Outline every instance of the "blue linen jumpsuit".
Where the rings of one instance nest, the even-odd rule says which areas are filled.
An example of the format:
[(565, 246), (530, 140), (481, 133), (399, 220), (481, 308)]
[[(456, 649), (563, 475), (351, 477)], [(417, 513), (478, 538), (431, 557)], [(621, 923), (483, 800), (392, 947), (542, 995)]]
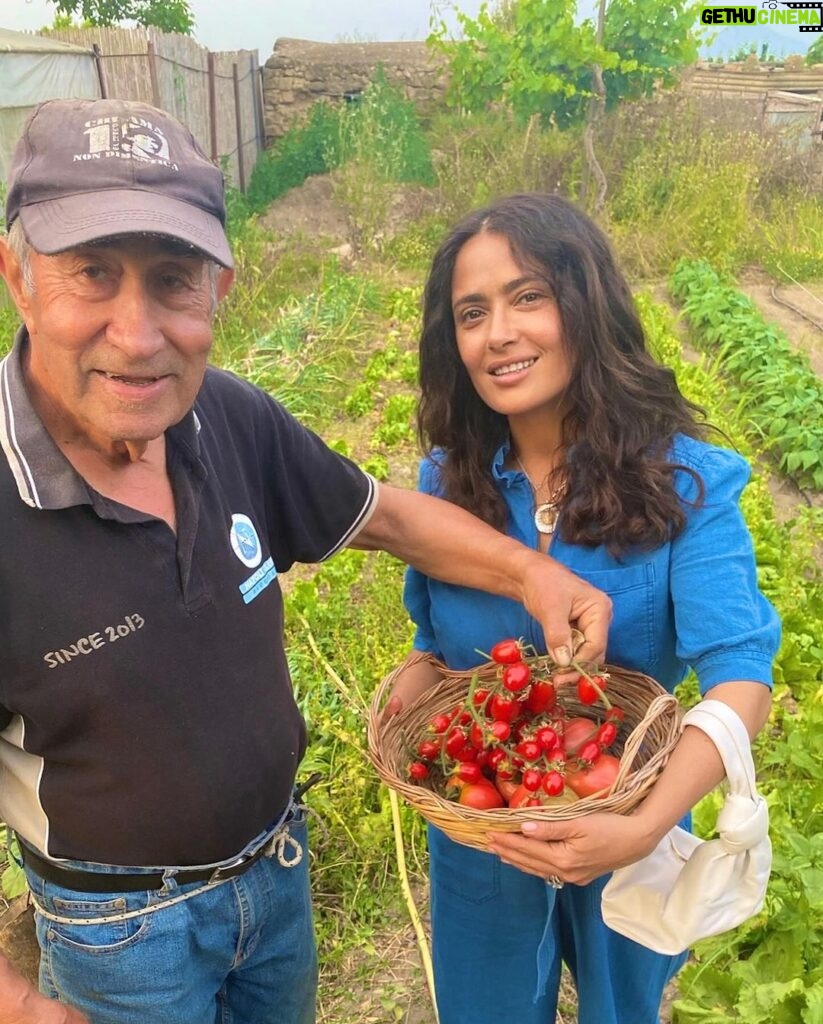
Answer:
[[(538, 878), (504, 864), (496, 857), (455, 843), (433, 826), (429, 833), (433, 957), (440, 1024), (555, 1024), (561, 961), (566, 961), (577, 983), (579, 1024), (657, 1024), (663, 990), (687, 957), (659, 955), (605, 927), (600, 914), (600, 895), (608, 875), (585, 885), (554, 890)], [(678, 538), (653, 550), (612, 557), (603, 546), (591, 548), (565, 543), (556, 531), (548, 553), (613, 598), (614, 614), (609, 634), (607, 662), (649, 674), (670, 690), (693, 668), (702, 693), (725, 680), (753, 680), (771, 686), (773, 660), (781, 639), (778, 616), (758, 588), (752, 541), (739, 508), (739, 498), (751, 471), (738, 454), (680, 435), (672, 444), (671, 461), (697, 471), (706, 488), (702, 506), (685, 505), (687, 524)], [(465, 670), (479, 663), (497, 640), (519, 636), (539, 650), (546, 650), (542, 629), (517, 601), (440, 582), (409, 568), (403, 597), (417, 628), (413, 647), (433, 654), (454, 669)], [(494, 455), (492, 474), (509, 508), (508, 534), (533, 548), (537, 545), (530, 485), (521, 471), (504, 469), (508, 443)], [(429, 458), (421, 464), (419, 489), (442, 495), (437, 465)], [(678, 470), (675, 487), (686, 501), (694, 500), (698, 490), (690, 474)]]

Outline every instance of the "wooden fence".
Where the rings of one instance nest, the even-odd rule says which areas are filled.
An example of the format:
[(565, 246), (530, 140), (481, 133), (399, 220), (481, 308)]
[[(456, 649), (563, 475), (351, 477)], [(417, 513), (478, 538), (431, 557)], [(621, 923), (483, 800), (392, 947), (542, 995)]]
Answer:
[(96, 28), (49, 30), (41, 33), (94, 51), (102, 96), (144, 101), (171, 113), (188, 126), (206, 153), (224, 165), (228, 180), (245, 192), (256, 160), (265, 143), (260, 69), (256, 51), (210, 52), (190, 37), (141, 28)]

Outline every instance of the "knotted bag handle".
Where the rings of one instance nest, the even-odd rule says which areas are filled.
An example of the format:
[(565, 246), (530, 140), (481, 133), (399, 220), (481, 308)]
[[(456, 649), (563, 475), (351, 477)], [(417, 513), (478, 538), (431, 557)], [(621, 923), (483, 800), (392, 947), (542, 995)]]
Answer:
[(748, 733), (741, 719), (733, 709), (723, 702), (709, 699), (703, 701), (687, 712), (682, 721), (683, 728), (690, 725), (702, 730), (714, 743), (724, 764), (729, 788), (729, 792), (717, 820), (717, 829), (721, 843), (728, 853), (735, 854), (753, 848), (768, 835), (769, 819), (767, 802), (757, 793), (755, 770)]

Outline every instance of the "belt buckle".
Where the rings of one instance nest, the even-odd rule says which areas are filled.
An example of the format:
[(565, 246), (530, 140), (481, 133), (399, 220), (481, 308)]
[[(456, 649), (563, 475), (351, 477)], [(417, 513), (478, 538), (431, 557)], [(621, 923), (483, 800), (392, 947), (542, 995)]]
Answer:
[(208, 879), (208, 884), (213, 884), (236, 877), (242, 874), (262, 857), (271, 855), (270, 849), (277, 837), (277, 833), (250, 854), (240, 856), (234, 861), (215, 870)]
[(250, 864), (252, 857), (239, 857), (234, 862), (215, 869), (209, 878), (207, 884), (213, 884), (236, 877), (241, 874)]

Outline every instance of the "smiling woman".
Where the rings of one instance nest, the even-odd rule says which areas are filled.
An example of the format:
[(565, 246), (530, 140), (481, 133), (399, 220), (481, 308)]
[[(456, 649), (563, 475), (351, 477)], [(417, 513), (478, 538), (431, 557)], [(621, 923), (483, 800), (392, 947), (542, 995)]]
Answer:
[[(682, 395), (672, 372), (651, 358), (629, 288), (601, 231), (583, 212), (557, 195), (527, 194), (506, 197), (468, 216), (452, 230), (435, 254), (425, 289), (420, 351), (420, 433), (426, 454), (420, 469), (419, 488), (461, 505), (525, 544), (550, 555), (609, 594), (614, 604), (606, 661), (651, 676), (670, 692), (693, 668), (704, 695), (726, 702), (754, 736), (768, 716), (771, 663), (780, 640), (777, 615), (759, 591), (751, 543), (738, 503), (749, 469), (736, 454), (708, 444), (699, 410)], [(720, 755), (698, 730), (686, 730), (640, 807), (630, 816), (609, 809), (570, 821), (524, 821), (518, 831), (487, 832), (486, 851), (460, 845), (433, 824), (429, 829), (434, 973), (440, 1024), (511, 1019), (538, 1024), (555, 1020), (561, 964), (565, 961), (577, 981), (580, 1024), (657, 1024), (663, 988), (686, 959), (645, 948), (607, 927), (600, 912), (600, 895), (611, 870), (643, 859), (671, 827), (724, 777)], [(542, 653), (547, 647), (539, 626), (518, 604), (408, 570), (404, 600), (416, 627), (415, 649), (397, 672), (385, 713), (404, 708), (440, 678), (427, 654), (456, 672), (470, 674), (500, 637), (512, 637)], [(606, 781), (565, 767), (566, 784), (580, 792)], [(484, 986), (477, 986), (477, 963), (485, 964)]]

